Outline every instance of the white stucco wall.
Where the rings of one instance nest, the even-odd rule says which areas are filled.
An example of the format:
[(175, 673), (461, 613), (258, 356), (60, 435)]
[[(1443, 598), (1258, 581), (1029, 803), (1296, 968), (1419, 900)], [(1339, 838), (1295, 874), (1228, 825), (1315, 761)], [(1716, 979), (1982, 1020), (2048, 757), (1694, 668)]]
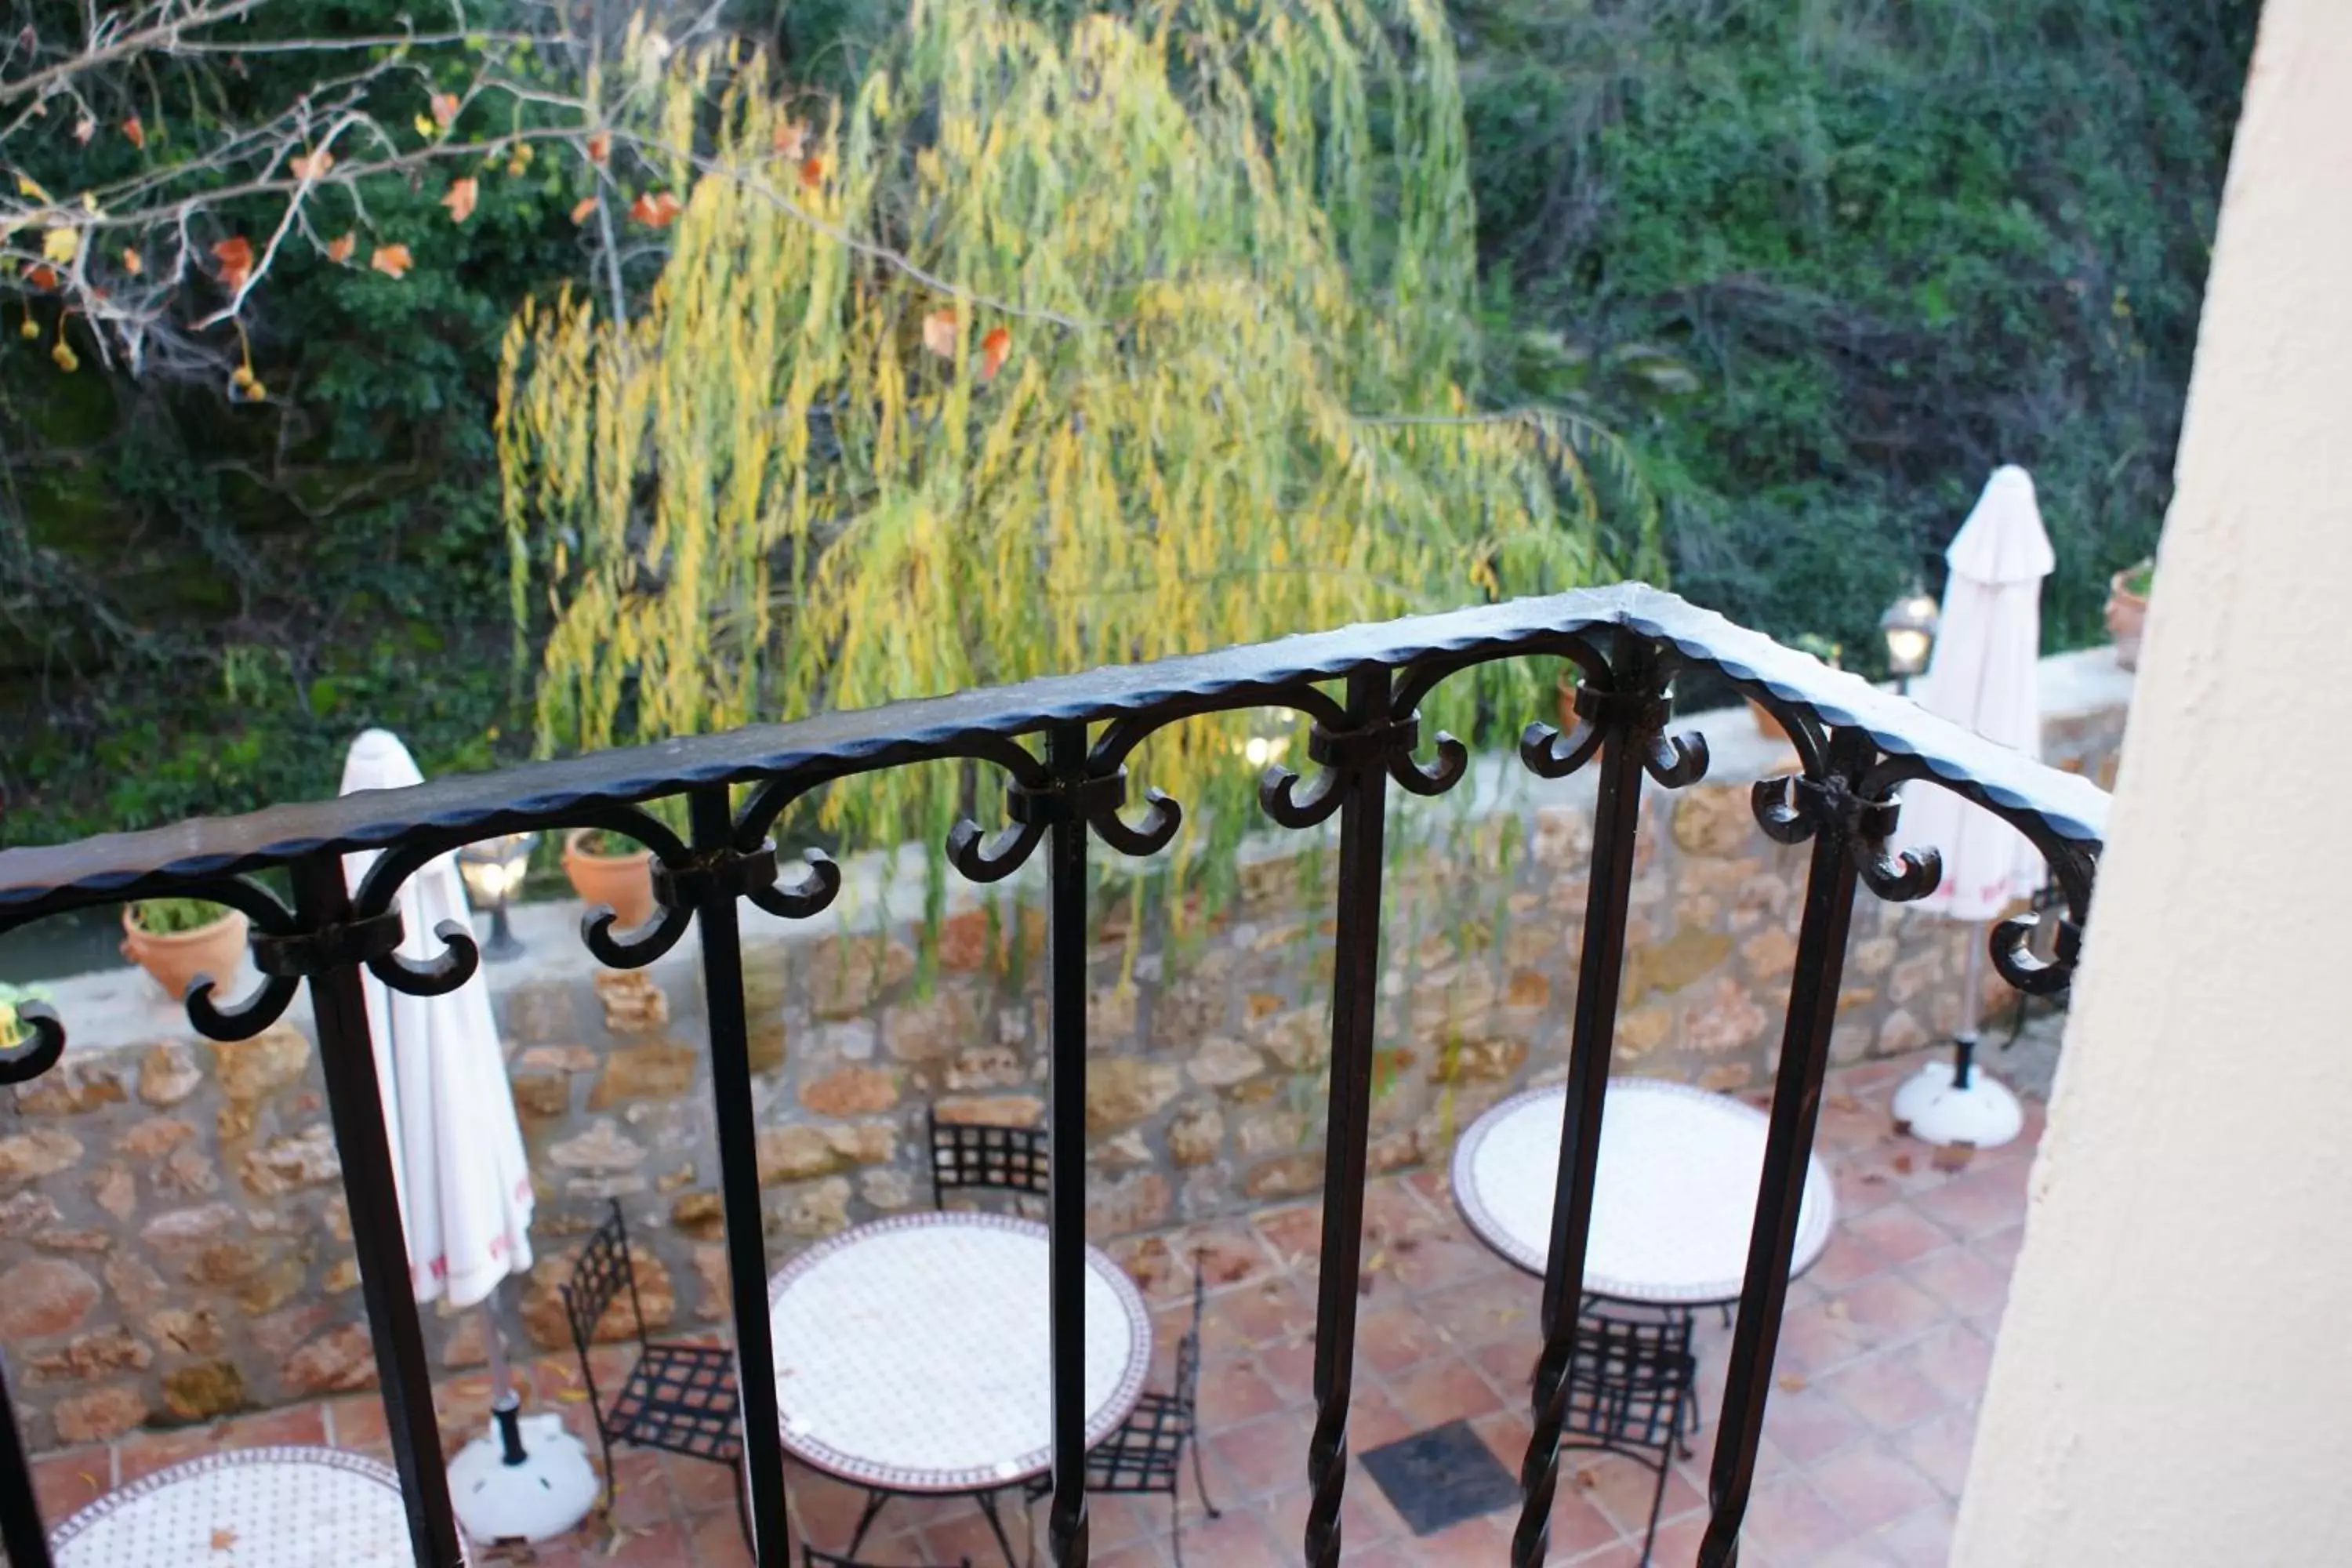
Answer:
[[(2341, 791), (2352, 770), (2352, 674), (2346, 604), (2352, 588), (2352, 0), (2268, 0), (2232, 159), (2147, 641), (2095, 914), (1952, 1561), (1959, 1568), (2235, 1568), (2352, 1563), (2352, 920)], [(2337, 712), (2313, 724), (2315, 698)]]

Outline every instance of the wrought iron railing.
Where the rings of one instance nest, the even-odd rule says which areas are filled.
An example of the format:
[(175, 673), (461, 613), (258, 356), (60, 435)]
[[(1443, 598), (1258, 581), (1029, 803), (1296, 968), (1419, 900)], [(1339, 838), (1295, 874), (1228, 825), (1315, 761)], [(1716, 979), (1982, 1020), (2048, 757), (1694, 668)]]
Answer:
[[(1124, 820), (1126, 758), (1152, 733), (1191, 714), (1286, 705), (1311, 720), (1312, 780), (1271, 768), (1259, 789), (1265, 814), (1289, 829), (1339, 819), (1330, 1081), (1304, 1561), (1317, 1568), (1339, 1563), (1370, 1106), (1386, 790), (1440, 795), (1465, 775), (1466, 749), (1441, 732), (1421, 762), (1417, 705), (1440, 679), (1484, 661), (1536, 654), (1571, 660), (1580, 673), (1571, 733), (1530, 723), (1519, 756), (1546, 779), (1592, 768), (1599, 782), (1534, 1408), (1512, 1563), (1544, 1562), (1622, 973), (1643, 778), (1672, 790), (1701, 778), (1708, 757), (1700, 736), (1669, 734), (1668, 685), (1679, 670), (1710, 668), (1771, 710), (1789, 730), (1800, 771), (1754, 786), (1756, 816), (1774, 840), (1812, 847), (1752, 1237), (1712, 1463), (1702, 1565), (1732, 1565), (1752, 1482), (1857, 884), (1895, 901), (1922, 896), (1938, 881), (1935, 851), (1897, 846), (1898, 787), (1919, 781), (1948, 788), (2015, 825), (2045, 856), (2066, 910), (2047, 959), (2028, 946), (2032, 915), (1997, 927), (1990, 955), (2002, 975), (2029, 993), (2056, 990), (2074, 966), (2105, 826), (2105, 794), (1662, 592), (1627, 586), (1526, 600), (637, 748), (145, 832), (0, 853), (0, 931), (68, 910), (163, 895), (200, 896), (245, 911), (261, 986), (227, 1005), (200, 983), (185, 1004), (194, 1027), (216, 1040), (254, 1036), (310, 985), (374, 1351), (417, 1563), (446, 1568), (460, 1559), (375, 1080), (360, 970), (412, 994), (454, 989), (475, 971), (478, 952), (454, 925), (431, 965), (403, 962), (396, 890), (432, 858), (470, 841), (520, 829), (608, 827), (654, 848), (658, 918), (624, 941), (605, 910), (583, 921), (585, 943), (608, 966), (644, 966), (698, 925), (751, 1519), (762, 1568), (786, 1568), (790, 1542), (769, 1329), (738, 902), (803, 919), (826, 907), (841, 879), (819, 852), (784, 880), (767, 835), (787, 804), (828, 780), (932, 760), (979, 760), (1007, 772), (1010, 824), (991, 835), (967, 820), (949, 837), (948, 858), (969, 879), (1003, 879), (1045, 846), (1050, 917), (1052, 1555), (1064, 1568), (1088, 1561), (1083, 1426), (1084, 1170), (1085, 1116), (1087, 858), (1093, 837), (1129, 857), (1152, 854), (1175, 834), (1180, 806), (1153, 791), (1139, 821)], [(17, 1568), (50, 1563), (21, 1438), (0, 1385), (0, 1539)], [(0, 1082), (38, 1077), (68, 1048), (66, 1025), (29, 1007), (30, 1042), (0, 1058)], [(384, 850), (354, 896), (338, 857), (357, 848)], [(642, 804), (679, 795), (690, 827), (681, 838)], [(290, 872), (291, 908), (251, 875), (272, 867)]]

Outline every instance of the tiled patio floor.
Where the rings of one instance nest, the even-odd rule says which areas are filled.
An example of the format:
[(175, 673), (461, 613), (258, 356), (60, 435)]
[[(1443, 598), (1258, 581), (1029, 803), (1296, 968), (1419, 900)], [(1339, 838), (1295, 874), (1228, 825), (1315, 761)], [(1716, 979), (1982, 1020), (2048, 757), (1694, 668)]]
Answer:
[[(1842, 1205), (1837, 1235), (1817, 1268), (1792, 1287), (1742, 1560), (1757, 1568), (1942, 1565), (2009, 1276), (2021, 1240), (2029, 1164), (2043, 1120), (2032, 1104), (2025, 1140), (1959, 1163), (1891, 1134), (1884, 1105), (1912, 1062), (1868, 1064), (1832, 1076), (1820, 1135)], [(1318, 1207), (1304, 1204), (1119, 1247), (1156, 1305), (1162, 1382), (1187, 1307), (1190, 1256), (1202, 1251), (1211, 1279), (1202, 1408), (1209, 1483), (1224, 1517), (1203, 1520), (1187, 1477), (1183, 1548), (1194, 1568), (1254, 1568), (1297, 1563), (1306, 1498)], [(1377, 1181), (1370, 1194), (1351, 1443), (1355, 1454), (1450, 1420), (1468, 1418), (1514, 1474), (1523, 1451), (1539, 1288), (1467, 1236), (1439, 1173)], [(727, 1475), (705, 1463), (624, 1453), (613, 1512), (561, 1543), (509, 1553), (507, 1561), (565, 1567), (747, 1563)], [(114, 1485), (198, 1452), (271, 1442), (330, 1442), (388, 1457), (378, 1401), (365, 1394), (47, 1457), (37, 1468), (46, 1510), (53, 1521)], [(1635, 1563), (1652, 1476), (1616, 1457), (1564, 1455), (1551, 1562), (1613, 1567)], [(1358, 1462), (1344, 1512), (1347, 1561), (1369, 1568), (1505, 1562), (1511, 1515), (1493, 1515), (1415, 1541)], [(880, 1563), (996, 1562), (994, 1544), (971, 1504), (896, 1501), (863, 1551)], [(1169, 1568), (1165, 1500), (1093, 1499), (1093, 1561), (1108, 1568)], [(1691, 1563), (1702, 1526), (1708, 1425), (1670, 1483), (1656, 1562)], [(795, 1469), (790, 1486), (799, 1524), (821, 1545), (844, 1543), (860, 1499), (848, 1489)], [(488, 1384), (476, 1375), (444, 1388), (445, 1438), (458, 1443), (480, 1429)], [(1719, 1405), (1729, 1333), (1709, 1314), (1700, 1321), (1702, 1408), (1710, 1420)], [(532, 1366), (540, 1398), (585, 1423), (575, 1369), (555, 1359)]]

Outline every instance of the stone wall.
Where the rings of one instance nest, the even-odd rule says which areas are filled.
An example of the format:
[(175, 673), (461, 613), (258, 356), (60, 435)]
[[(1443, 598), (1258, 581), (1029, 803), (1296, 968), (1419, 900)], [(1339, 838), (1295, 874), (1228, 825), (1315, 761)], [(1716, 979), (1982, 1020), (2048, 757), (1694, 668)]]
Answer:
[[(318, 1058), (302, 1010), (250, 1043), (201, 1041), (141, 975), (122, 971), (51, 987), (76, 1038), (66, 1063), (0, 1110), (0, 1333), (31, 1441), (42, 1447), (367, 1385), (373, 1375)], [(868, 867), (827, 917), (795, 927), (747, 910), (745, 960), (770, 1262), (859, 1219), (928, 1203), (924, 1115), (1033, 1123), (1044, 1115), (1043, 928), (1033, 897), (950, 913), (931, 976), (919, 975), (913, 931), (883, 911), (919, 907), (919, 889)], [(1252, 843), (1235, 899), (1213, 912), (1108, 923), (1092, 954), (1087, 1110), (1090, 1235), (1102, 1240), (1318, 1191), (1331, 953), (1328, 862), (1311, 835)], [(723, 1321), (725, 1279), (704, 1027), (693, 942), (644, 972), (598, 971), (570, 930), (577, 912), (551, 905), (517, 911), (528, 957), (488, 971), (538, 1192), (538, 1269), (505, 1300), (514, 1343), (568, 1349), (558, 1295), (568, 1249), (620, 1199), (638, 1247), (643, 1303), (656, 1329)], [(1471, 803), (1401, 803), (1388, 881), (1371, 1161), (1382, 1172), (1444, 1158), (1458, 1128), (1504, 1094), (1563, 1073), (1591, 835), (1589, 783), (1541, 784), (1497, 763), (1482, 766)], [(1715, 756), (1706, 783), (1645, 799), (1618, 1035), (1620, 1068), (1740, 1091), (1766, 1084), (1791, 968), (1806, 852), (1766, 840), (1749, 815), (1747, 784), (1786, 757), (1739, 712), (1702, 717)], [(1963, 931), (1864, 899), (1832, 1052), (1839, 1061), (1916, 1048), (1958, 1026)], [(2053, 712), (2045, 752), (2108, 781), (2122, 722), (2122, 678), (2094, 661), (2076, 672), (2089, 697)], [(426, 1318), (436, 1364), (464, 1367), (481, 1359), (479, 1315)]]

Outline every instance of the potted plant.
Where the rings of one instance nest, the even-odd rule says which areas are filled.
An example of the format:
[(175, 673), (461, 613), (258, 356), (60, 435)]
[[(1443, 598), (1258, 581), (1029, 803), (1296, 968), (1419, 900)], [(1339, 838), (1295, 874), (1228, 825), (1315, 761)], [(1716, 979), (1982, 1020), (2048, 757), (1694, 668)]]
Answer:
[[(1842, 669), (1842, 645), (1814, 634), (1801, 634), (1790, 639), (1790, 647), (1811, 655), (1833, 669)], [(1790, 738), (1785, 728), (1765, 705), (1751, 697), (1747, 700), (1759, 731), (1766, 738), (1788, 742)]]
[(2136, 670), (2155, 566), (2153, 558), (2147, 558), (2116, 574), (2111, 579), (2110, 593), (2105, 607), (2105, 622), (2114, 646), (2118, 666), (2126, 670)]
[(173, 1000), (183, 999), (195, 978), (202, 973), (225, 984), (236, 975), (247, 948), (247, 921), (243, 912), (202, 900), (175, 898), (140, 900), (124, 908), (122, 953), (148, 973)]
[(615, 911), (617, 928), (630, 931), (650, 921), (656, 907), (650, 872), (652, 851), (628, 837), (604, 828), (571, 829), (564, 841), (562, 866), (576, 893), (585, 903), (609, 905)]

